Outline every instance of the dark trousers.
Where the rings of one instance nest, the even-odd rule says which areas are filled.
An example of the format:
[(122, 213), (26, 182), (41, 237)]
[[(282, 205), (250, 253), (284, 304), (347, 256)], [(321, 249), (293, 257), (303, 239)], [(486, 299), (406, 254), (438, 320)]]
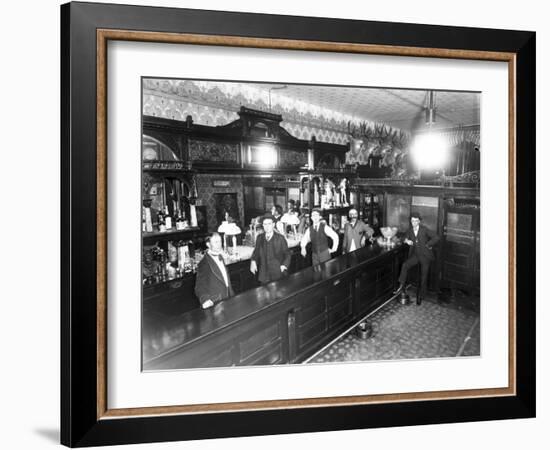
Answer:
[(331, 259), (331, 255), (328, 249), (318, 253), (316, 252), (312, 252), (312, 265), (314, 266), (322, 263), (327, 261)]
[(407, 280), (407, 276), (409, 269), (419, 264), (421, 268), (420, 293), (421, 296), (425, 296), (427, 289), (427, 277), (428, 279), (430, 261), (425, 258), (418, 258), (416, 254), (413, 254), (403, 263), (400, 274), (399, 278), (399, 282), (403, 285), (405, 285)]

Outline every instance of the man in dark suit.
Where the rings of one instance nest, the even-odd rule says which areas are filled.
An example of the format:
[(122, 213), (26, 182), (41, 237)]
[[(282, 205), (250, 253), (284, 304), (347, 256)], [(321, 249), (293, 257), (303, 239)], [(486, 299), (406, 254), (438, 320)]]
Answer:
[(282, 234), (274, 231), (274, 219), (272, 215), (267, 215), (262, 218), (262, 225), (265, 232), (257, 236), (254, 250), (251, 257), (250, 270), (254, 274), (258, 273), (258, 281), (262, 284), (277, 280), (288, 274), (288, 269), (291, 258), (290, 253), (286, 239)]
[(410, 220), (412, 225), (408, 230), (405, 237), (404, 242), (410, 246), (408, 259), (403, 264), (399, 278), (399, 288), (393, 293), (397, 294), (404, 289), (407, 278), (408, 270), (420, 263), (421, 271), (420, 291), (416, 302), (419, 306), (427, 291), (427, 281), (430, 263), (434, 258), (432, 247), (440, 240), (439, 236), (420, 223), (422, 219), (418, 213), (413, 213)]
[(222, 238), (216, 231), (211, 236), (207, 237), (206, 242), (208, 249), (205, 255), (198, 265), (195, 288), (195, 293), (199, 300), (203, 309), (211, 307), (234, 294), (229, 276), (221, 254), (222, 250)]

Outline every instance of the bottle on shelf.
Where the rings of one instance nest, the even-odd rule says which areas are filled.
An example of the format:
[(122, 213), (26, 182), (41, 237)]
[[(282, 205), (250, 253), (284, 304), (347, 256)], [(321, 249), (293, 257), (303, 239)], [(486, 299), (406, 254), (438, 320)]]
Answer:
[(172, 280), (176, 278), (176, 269), (172, 263), (168, 262), (167, 264), (166, 262), (166, 276), (167, 280)]
[(190, 219), (191, 223), (190, 226), (193, 227), (197, 227), (198, 225), (196, 210), (195, 204), (191, 202), (190, 207)]
[(143, 203), (142, 209), (143, 207), (144, 228), (143, 231), (146, 232), (152, 232), (153, 230), (153, 225), (151, 211), (151, 203), (152, 203), (151, 199), (143, 199)]
[(184, 220), (180, 212), (179, 211), (176, 220), (176, 230), (181, 230), (185, 228), (185, 225)]
[(165, 211), (164, 218), (166, 230), (171, 230), (172, 228), (172, 218), (169, 212), (168, 206), (166, 204), (165, 206)]
[[(157, 214), (157, 219), (159, 231), (165, 231), (164, 212), (163, 212), (162, 208), (160, 208)], [(161, 230), (161, 223), (164, 229), (164, 230)]]

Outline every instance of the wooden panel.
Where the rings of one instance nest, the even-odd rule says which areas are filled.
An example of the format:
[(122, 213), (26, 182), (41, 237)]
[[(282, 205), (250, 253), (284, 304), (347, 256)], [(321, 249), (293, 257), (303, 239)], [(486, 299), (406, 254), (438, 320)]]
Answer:
[(233, 355), (233, 351), (232, 347), (229, 347), (224, 350), (216, 349), (217, 351), (211, 353), (215, 354), (209, 359), (203, 359), (201, 362), (199, 367), (203, 367), (207, 368), (212, 367), (225, 367), (229, 366), (234, 365)]
[(297, 310), (296, 320), (297, 326), (301, 326), (313, 321), (317, 320), (320, 316), (324, 315), (326, 311), (326, 305), (325, 298), (316, 298), (309, 302)]
[(328, 315), (328, 328), (331, 329), (335, 328), (344, 323), (351, 317), (353, 313), (352, 304), (352, 298), (348, 297), (343, 301), (336, 307), (331, 310)]
[(240, 362), (243, 365), (271, 365), (276, 364), (283, 363), (283, 356), (282, 341), (279, 339), (267, 345), (247, 359)]
[(254, 194), (254, 204), (253, 208), (259, 210), (263, 210), (265, 203), (264, 187), (255, 187), (253, 188)]
[(390, 273), (389, 275), (382, 279), (378, 281), (376, 288), (376, 293), (377, 297), (383, 295), (387, 290), (392, 288), (394, 281), (394, 280)]
[(374, 284), (369, 284), (366, 288), (361, 290), (360, 292), (359, 299), (361, 307), (363, 307), (371, 302), (376, 296), (376, 285)]
[(376, 298), (377, 271), (370, 268), (361, 274), (358, 298), (359, 302), (359, 307), (360, 311), (364, 311)]
[(194, 367), (206, 368), (217, 367), (226, 367), (235, 365), (233, 344), (223, 346), (213, 346), (203, 345), (199, 347), (191, 349), (187, 352), (176, 352), (166, 356), (159, 361), (154, 363), (154, 370), (167, 370)]
[(279, 322), (275, 323), (265, 328), (261, 328), (241, 341), (239, 345), (240, 349), (240, 359), (242, 361), (248, 358), (252, 355), (259, 352), (263, 348), (272, 343), (276, 340), (280, 340), (281, 335), (280, 331)]
[(449, 260), (444, 262), (444, 265), (448, 265), (455, 266), (463, 268), (467, 268), (468, 267), (470, 263), (471, 255), (470, 255), (466, 253), (461, 253), (455, 252), (453, 253), (452, 254), (452, 260), (449, 256)]
[(328, 309), (334, 306), (345, 299), (351, 297), (352, 293), (352, 284), (350, 279), (340, 279), (336, 283), (335, 285), (333, 281), (332, 285), (327, 289), (326, 296), (326, 302)]
[(298, 332), (297, 349), (297, 354), (302, 352), (303, 348), (315, 340), (319, 340), (319, 339), (326, 331), (328, 329), (327, 324), (327, 319), (326, 314), (322, 314), (317, 321), (311, 322), (304, 326), (300, 327)]
[(360, 277), (361, 282), (362, 286), (364, 284), (374, 283), (376, 280), (377, 276), (377, 272), (376, 270), (372, 270), (366, 269), (366, 271), (362, 273)]
[(463, 284), (468, 287), (471, 282), (471, 276), (470, 274), (471, 270), (458, 267), (451, 264), (443, 263), (443, 274), (444, 278), (453, 283)]
[(253, 187), (248, 185), (244, 185), (243, 188), (243, 196), (244, 206), (245, 210), (250, 210), (255, 208), (254, 201), (254, 196)]
[(472, 245), (473, 237), (471, 233), (461, 232), (455, 232), (451, 230), (447, 230), (445, 235), (447, 244), (452, 247), (457, 247), (458, 251), (460, 251), (460, 245), (470, 246)]
[(445, 284), (452, 288), (460, 288), (471, 292), (479, 290), (479, 253), (477, 249), (479, 244), (477, 240), (479, 224), (479, 209), (472, 207), (463, 207), (458, 206), (447, 208), (445, 216), (444, 236), (443, 245), (442, 279)]
[(471, 214), (466, 214), (454, 212), (449, 212), (447, 215), (447, 229), (451, 230), (451, 229), (468, 231), (472, 229), (472, 219), (473, 219)]

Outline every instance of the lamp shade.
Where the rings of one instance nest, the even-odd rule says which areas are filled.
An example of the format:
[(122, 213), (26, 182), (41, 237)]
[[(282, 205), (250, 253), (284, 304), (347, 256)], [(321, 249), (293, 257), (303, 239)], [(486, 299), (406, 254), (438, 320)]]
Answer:
[(229, 236), (239, 235), (241, 233), (241, 229), (234, 223), (228, 223), (225, 229), (224, 233)]
[(288, 225), (299, 225), (300, 221), (297, 214), (291, 213), (285, 213), (280, 220), (282, 222)]
[(222, 233), (227, 234), (227, 230), (229, 227), (229, 222), (227, 221), (223, 221), (219, 227), (218, 227), (217, 231), (220, 233)]

